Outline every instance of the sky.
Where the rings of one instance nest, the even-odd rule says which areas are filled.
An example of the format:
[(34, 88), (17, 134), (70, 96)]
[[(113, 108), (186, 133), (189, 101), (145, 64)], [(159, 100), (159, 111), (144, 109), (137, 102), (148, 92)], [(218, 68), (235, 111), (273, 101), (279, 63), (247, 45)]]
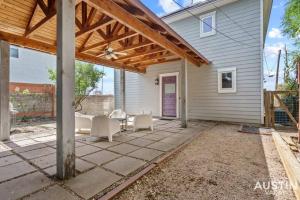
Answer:
[[(286, 44), (288, 52), (289, 52), (295, 49), (292, 41), (282, 34), (281, 29), (281, 21), (284, 14), (286, 4), (288, 0), (273, 0), (273, 5), (271, 13), (269, 25), (265, 43), (264, 54), (264, 88), (267, 88), (269, 90), (274, 90), (275, 86), (275, 75), (277, 59), (278, 50), (281, 49), (283, 50)], [(173, 0), (140, 0), (158, 16), (162, 16), (166, 14), (177, 10), (181, 8), (180, 6), (176, 4)], [(109, 68), (105, 68), (105, 72), (107, 75), (104, 79), (104, 94), (113, 94), (113, 69)], [(176, 0), (179, 4), (183, 6), (187, 5), (191, 3), (191, 1), (198, 2), (202, 2), (206, 0)], [(281, 58), (279, 78), (279, 83), (282, 82), (283, 74), (282, 70), (284, 65), (283, 59), (284, 61), (283, 55)], [(229, 15), (231, 13), (226, 13)]]

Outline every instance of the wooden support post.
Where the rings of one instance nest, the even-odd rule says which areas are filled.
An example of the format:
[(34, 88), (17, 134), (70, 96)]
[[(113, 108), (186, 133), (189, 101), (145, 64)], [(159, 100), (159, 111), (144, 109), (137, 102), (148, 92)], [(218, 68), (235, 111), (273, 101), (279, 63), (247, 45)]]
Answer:
[(75, 4), (76, 0), (57, 0), (57, 110), (57, 177), (60, 179), (68, 179), (75, 176), (75, 113), (74, 104), (75, 66)]
[(126, 79), (125, 75), (125, 71), (126, 70), (122, 69), (120, 71), (120, 91), (121, 107), (122, 111), (125, 111), (126, 109), (126, 101), (125, 86), (125, 80), (126, 82), (125, 77)]
[(9, 101), (9, 62), (10, 54), (9, 52), (10, 48), (8, 43), (4, 41), (0, 41), (0, 140), (5, 140), (9, 139), (10, 135), (10, 120)]
[(278, 86), (279, 72), (280, 61), (281, 55), (281, 51), (280, 49), (278, 53), (277, 64), (276, 75), (275, 90), (279, 89), (278, 88)]
[(187, 82), (187, 61), (185, 58), (183, 61), (182, 59), (181, 70), (181, 80), (180, 78), (181, 84), (181, 107), (180, 105), (181, 111), (181, 127), (183, 128), (187, 128), (187, 106), (186, 102), (187, 92), (187, 86), (186, 88)]

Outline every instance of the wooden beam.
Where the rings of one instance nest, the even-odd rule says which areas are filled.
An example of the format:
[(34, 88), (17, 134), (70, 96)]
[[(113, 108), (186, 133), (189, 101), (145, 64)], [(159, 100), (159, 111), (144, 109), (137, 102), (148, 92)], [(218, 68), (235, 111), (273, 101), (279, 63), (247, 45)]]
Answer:
[(27, 23), (25, 30), (24, 36), (26, 36), (26, 32), (30, 29), (32, 19), (36, 11), (36, 9), (38, 4), (36, 0), (35, 6), (33, 7), (33, 11), (32, 11)]
[(135, 65), (135, 67), (139, 68), (143, 68), (147, 67), (151, 65), (164, 63), (178, 61), (182, 59), (179, 58), (175, 58), (171, 59), (167, 59), (169, 60), (165, 59), (160, 61), (155, 61), (151, 62), (141, 65)]
[(175, 44), (168, 40), (158, 32), (154, 30), (139, 20), (130, 13), (111, 0), (104, 1), (100, 0), (84, 0), (92, 6), (100, 10), (100, 11), (123, 24), (126, 24), (126, 26), (142, 35), (155, 43), (160, 45), (160, 46), (182, 58), (185, 58), (192, 63), (198, 66), (201, 66), (201, 62), (192, 56), (188, 54), (183, 50), (175, 45)]
[(118, 61), (126, 60), (129, 59), (143, 56), (153, 54), (163, 52), (167, 50), (161, 48), (157, 48), (155, 49), (148, 50), (141, 52), (125, 56), (118, 59)]
[(135, 32), (127, 32), (129, 33), (120, 34), (122, 35), (112, 36), (112, 37), (107, 39), (104, 41), (93, 44), (84, 48), (79, 51), (84, 52), (85, 52), (89, 50), (94, 49), (98, 47), (104, 46), (110, 43), (122, 40), (126, 38), (131, 37), (135, 35), (137, 35), (137, 33)]
[[(121, 52), (128, 51), (143, 47), (153, 44), (151, 41), (145, 41), (147, 42), (142, 42), (137, 44), (131, 45), (127, 47), (123, 47), (115, 50), (117, 52)], [(103, 55), (105, 54), (101, 53), (96, 56), (105, 56)]]
[(124, 64), (129, 65), (133, 65), (141, 63), (148, 62), (153, 60), (157, 60), (159, 59), (166, 58), (167, 60), (167, 57), (174, 56), (173, 54), (169, 53), (166, 54), (156, 55), (152, 57), (145, 57), (138, 60), (126, 62), (124, 62)]
[(28, 29), (25, 30), (25, 34), (24, 35), (25, 37), (29, 37), (30, 33), (31, 34), (36, 30), (43, 25), (49, 20), (56, 15), (56, 10), (52, 10), (50, 11), (49, 11), (48, 15), (45, 16), (47, 17), (45, 17), (40, 21), (32, 27)]
[[(52, 54), (56, 54), (56, 47), (55, 45), (51, 45), (47, 43), (42, 42), (20, 36), (15, 35), (1, 31), (0, 32), (0, 40), (3, 40), (9, 42), (10, 44), (18, 46), (35, 50), (43, 52)], [(143, 70), (139, 70), (139, 69), (124, 65), (123, 63), (116, 62), (114, 61), (101, 58), (78, 52), (76, 52), (76, 59), (87, 62), (92, 63), (99, 65), (102, 65), (115, 68), (124, 68), (129, 71), (137, 72), (141, 73), (145, 73), (145, 71)]]
[(113, 20), (109, 17), (105, 17), (104, 19), (95, 23), (94, 24), (82, 29), (75, 34), (77, 38), (78, 37), (79, 37), (85, 34), (89, 34), (88, 33), (96, 31), (96, 30), (102, 28), (100, 27), (107, 26), (107, 25), (112, 23), (115, 21)]
[(37, 3), (42, 10), (45, 15), (47, 16), (48, 12), (49, 11), (47, 6), (44, 2), (43, 0), (37, 0)]
[(97, 10), (95, 8), (91, 8), (91, 9), (88, 16), (87, 21), (87, 25), (90, 25), (91, 24), (93, 20), (95, 15), (96, 15)]
[(187, 42), (178, 34), (167, 24), (165, 23), (155, 14), (148, 8), (146, 6), (145, 7), (141, 1), (133, 0), (124, 0), (128, 3), (138, 8), (144, 12), (147, 17), (153, 21), (158, 25), (163, 28), (174, 37), (178, 40), (184, 45), (188, 47), (190, 49), (198, 56), (203, 60), (203, 63), (208, 64), (211, 62), (207, 59), (199, 52)]

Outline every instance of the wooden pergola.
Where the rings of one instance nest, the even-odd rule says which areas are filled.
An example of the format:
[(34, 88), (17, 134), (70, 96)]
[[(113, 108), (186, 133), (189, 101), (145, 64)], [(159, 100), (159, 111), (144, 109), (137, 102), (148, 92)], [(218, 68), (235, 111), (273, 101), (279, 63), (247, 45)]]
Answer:
[[(185, 100), (187, 93), (186, 83), (187, 79), (187, 61), (196, 66), (210, 62), (177, 34), (138, 0), (0, 0), (0, 102), (0, 140), (9, 139), (10, 130), (9, 111), (9, 44), (15, 45), (57, 55), (57, 115), (57, 176), (61, 179), (66, 179), (75, 176), (75, 133), (74, 99), (75, 59), (88, 62), (122, 69), (145, 74), (147, 66), (160, 63), (182, 60), (181, 81), (181, 116), (184, 128), (186, 124), (186, 104)], [(113, 58), (107, 58), (105, 52), (109, 47), (118, 52), (125, 53)]]
[[(203, 63), (208, 63), (208, 60), (186, 42), (166, 24), (141, 3), (137, 0), (76, 0), (75, 15), (76, 32), (75, 36), (76, 40), (76, 59), (102, 65), (134, 71), (143, 73), (149, 65), (182, 59), (186, 59), (195, 65), (199, 66)], [(57, 46), (56, 35), (56, 16), (57, 10), (55, 4), (55, 0), (0, 0), (0, 39), (16, 45), (49, 53), (55, 54)], [(124, 56), (119, 56), (118, 59), (106, 59), (103, 52), (108, 46), (113, 48), (115, 51), (125, 53)]]

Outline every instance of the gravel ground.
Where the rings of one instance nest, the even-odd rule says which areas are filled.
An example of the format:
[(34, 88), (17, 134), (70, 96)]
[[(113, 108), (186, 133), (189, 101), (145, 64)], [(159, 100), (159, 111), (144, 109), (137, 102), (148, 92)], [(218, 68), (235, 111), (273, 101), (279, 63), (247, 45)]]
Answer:
[(271, 135), (246, 134), (237, 132), (239, 125), (219, 124), (209, 130), (205, 131), (196, 139), (184, 149), (165, 162), (161, 164), (148, 174), (117, 196), (114, 200), (134, 200), (151, 199), (166, 200), (181, 199), (185, 200), (200, 199), (238, 199), (251, 199), (256, 200), (260, 199), (264, 200), (268, 199), (293, 200), (295, 196), (290, 188), (274, 189), (253, 189), (256, 187), (265, 185), (266, 188), (270, 182), (278, 183), (282, 182), (289, 183), (273, 141)]

